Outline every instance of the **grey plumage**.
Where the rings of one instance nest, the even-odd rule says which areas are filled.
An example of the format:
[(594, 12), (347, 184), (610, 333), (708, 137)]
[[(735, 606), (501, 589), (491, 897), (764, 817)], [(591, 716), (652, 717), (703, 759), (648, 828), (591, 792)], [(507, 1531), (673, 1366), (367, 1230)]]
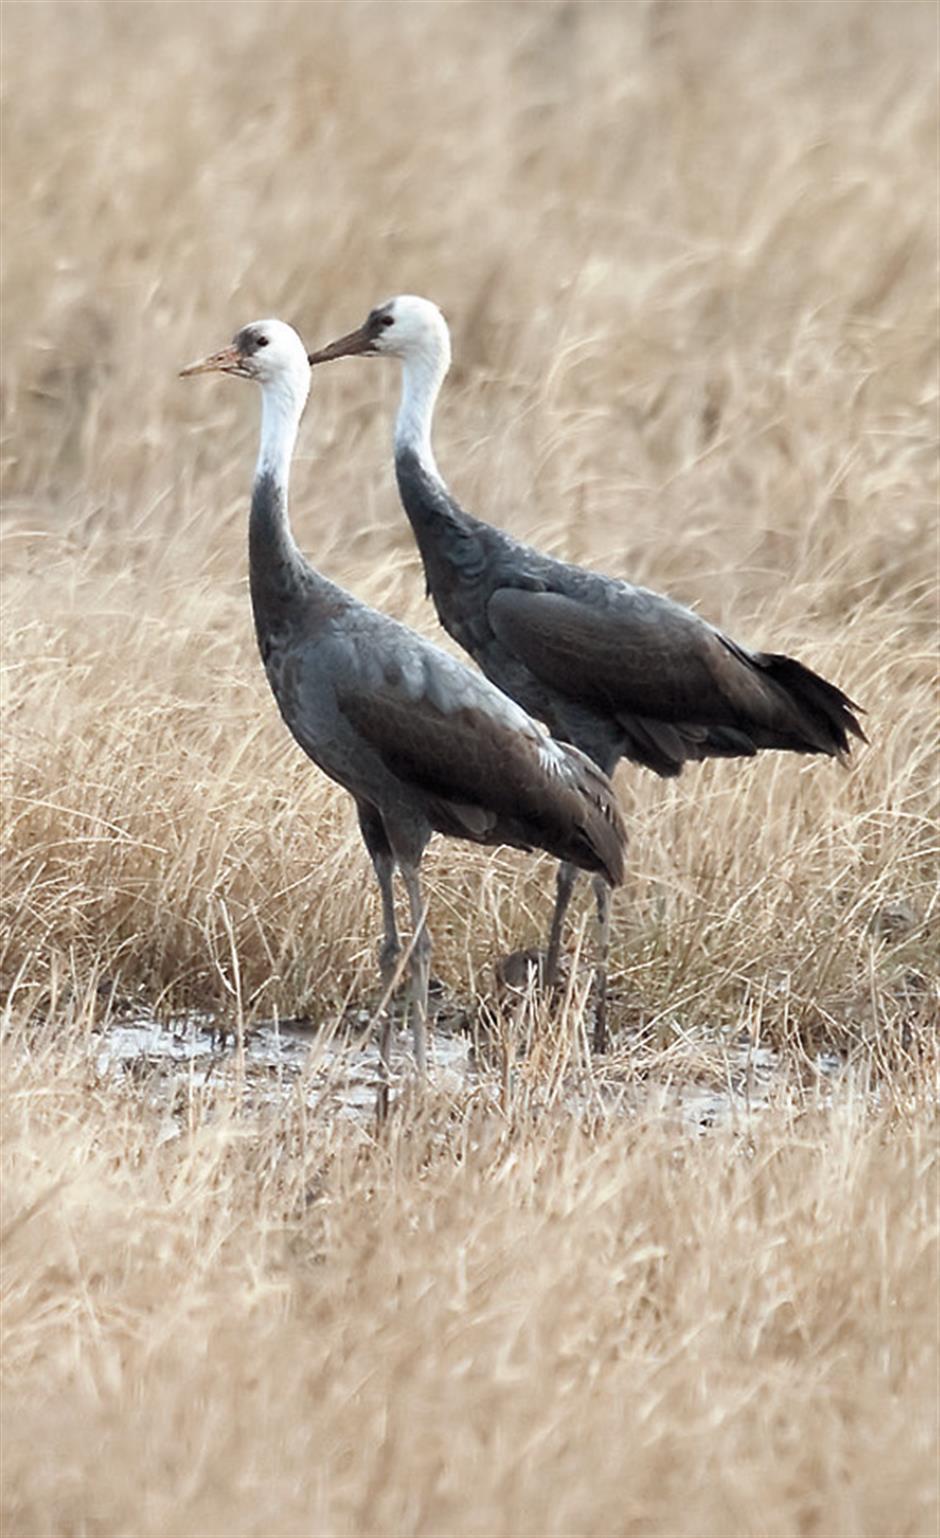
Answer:
[[(437, 470), (431, 447), (432, 410), (451, 357), (446, 323), (434, 304), (414, 296), (399, 296), (374, 310), (361, 328), (309, 356), (312, 364), (351, 354), (391, 354), (404, 362), (403, 392), (396, 430), (395, 468), (401, 499), (418, 543), (431, 596), (442, 624), (492, 681), (547, 725), (557, 739), (577, 746), (609, 775), (621, 757), (668, 777), (678, 775), (686, 762), (708, 758), (751, 756), (766, 748), (841, 756), (849, 752), (850, 736), (865, 741), (853, 702), (841, 690), (790, 657), (748, 650), (678, 603), (640, 587), (552, 558), (467, 513), (451, 494)], [(574, 875), (562, 870), (549, 950), (549, 977), (557, 967), (561, 923)]]
[(418, 880), (419, 863), (433, 831), (484, 845), (505, 844), (524, 849), (542, 848), (613, 883), (622, 879), (625, 832), (609, 782), (588, 756), (557, 743), (515, 703), (488, 681), (390, 617), (373, 610), (321, 575), (304, 559), (293, 540), (287, 513), (288, 473), (297, 429), (309, 386), (308, 358), (298, 335), (281, 321), (263, 321), (241, 330), (230, 347), (184, 370), (186, 374), (214, 369), (258, 380), (263, 390), (262, 438), (249, 519), (250, 591), (258, 644), (266, 673), (283, 719), (307, 755), (356, 799), (361, 827), (381, 889), (385, 934), (379, 962), (388, 982), (401, 954), (391, 887), (396, 867), (404, 878), (416, 932), (410, 980), (416, 1058), (424, 1066), (429, 944)]

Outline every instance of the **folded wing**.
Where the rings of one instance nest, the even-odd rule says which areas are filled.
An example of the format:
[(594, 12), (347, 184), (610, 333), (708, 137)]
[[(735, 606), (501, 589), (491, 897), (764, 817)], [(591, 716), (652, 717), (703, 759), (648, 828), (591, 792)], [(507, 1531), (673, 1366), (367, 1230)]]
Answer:
[(583, 753), (555, 742), (507, 697), (430, 647), (423, 660), (423, 682), (387, 675), (383, 688), (365, 687), (347, 679), (336, 696), (343, 715), (398, 779), (421, 793), (430, 821), (439, 831), (485, 844), (504, 843), (523, 848), (540, 847), (587, 870), (603, 872), (614, 885), (622, 880), (626, 832), (608, 780)]
[(688, 609), (642, 589), (605, 581), (604, 603), (586, 602), (566, 594), (501, 588), (491, 594), (486, 611), (495, 636), (545, 686), (563, 698), (617, 720), (625, 735), (624, 755), (665, 775), (677, 774), (685, 761), (715, 756), (750, 756), (763, 747), (840, 756), (849, 751), (849, 735), (865, 740), (852, 703), (841, 691), (792, 658), (746, 651)]

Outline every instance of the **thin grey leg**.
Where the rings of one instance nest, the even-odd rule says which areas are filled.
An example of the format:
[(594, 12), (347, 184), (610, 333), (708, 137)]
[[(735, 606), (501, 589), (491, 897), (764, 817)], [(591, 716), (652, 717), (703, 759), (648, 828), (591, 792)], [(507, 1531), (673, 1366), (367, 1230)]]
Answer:
[(427, 1060), (427, 1028), (428, 994), (432, 941), (427, 927), (417, 868), (401, 865), (401, 871), (408, 897), (414, 934), (409, 983), (409, 1006), (411, 1012), (415, 1059), (418, 1071), (422, 1077), (426, 1074)]
[(381, 895), (384, 934), (379, 953), (379, 965), (383, 988), (389, 986), (401, 953), (401, 945), (397, 927), (394, 899), (393, 880), (396, 864), (381, 816), (371, 804), (357, 803), (361, 831), (373, 864)]
[(597, 912), (598, 931), (597, 954), (594, 984), (595, 1017), (593, 1039), (593, 1050), (597, 1055), (606, 1052), (609, 1044), (607, 1026), (607, 977), (609, 953), (611, 907), (611, 888), (603, 876), (595, 875), (593, 881)]
[(556, 879), (556, 899), (549, 937), (545, 976), (545, 983), (548, 990), (554, 986), (557, 978), (564, 920), (578, 874), (578, 867), (568, 862), (560, 862)]
[(373, 863), (381, 894), (384, 936), (379, 951), (379, 965), (381, 978), (384, 990), (390, 986), (402, 949), (397, 927), (394, 898), (393, 881), (396, 860), (390, 855), (378, 854), (373, 856)]
[[(359, 802), (357, 806), (362, 834), (371, 858), (380, 890), (383, 919), (383, 938), (379, 951), (379, 966), (383, 992), (387, 992), (390, 987), (401, 952), (395, 911), (393, 881), (396, 863), (381, 816), (370, 804)], [(392, 1027), (391, 1001), (387, 1001), (381, 1024), (379, 1044), (380, 1062), (380, 1080), (376, 1108), (377, 1119), (381, 1124), (388, 1116)]]

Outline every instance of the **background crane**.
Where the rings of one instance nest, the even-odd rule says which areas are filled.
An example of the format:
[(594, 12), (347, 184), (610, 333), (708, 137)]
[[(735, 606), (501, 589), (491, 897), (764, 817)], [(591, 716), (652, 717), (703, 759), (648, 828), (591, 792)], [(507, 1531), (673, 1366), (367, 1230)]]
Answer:
[[(395, 432), (395, 467), (400, 495), (420, 549), (430, 593), (443, 626), (496, 684), (548, 725), (556, 739), (579, 746), (608, 775), (622, 756), (665, 777), (678, 775), (686, 761), (752, 755), (765, 748), (839, 756), (849, 752), (849, 735), (865, 740), (852, 702), (842, 691), (791, 657), (746, 649), (687, 608), (666, 597), (546, 555), (467, 513), (451, 494), (436, 465), (431, 443), (432, 413), (451, 358), (449, 329), (437, 305), (418, 296), (400, 295), (372, 310), (362, 326), (309, 356), (311, 365), (350, 355), (390, 355), (402, 363), (403, 379)], [(545, 967), (549, 984), (556, 978), (563, 922), (577, 873), (571, 861), (562, 860)], [(602, 1046), (605, 1032), (603, 1003), (609, 924), (609, 888), (596, 882), (600, 930), (600, 996), (595, 1045)]]

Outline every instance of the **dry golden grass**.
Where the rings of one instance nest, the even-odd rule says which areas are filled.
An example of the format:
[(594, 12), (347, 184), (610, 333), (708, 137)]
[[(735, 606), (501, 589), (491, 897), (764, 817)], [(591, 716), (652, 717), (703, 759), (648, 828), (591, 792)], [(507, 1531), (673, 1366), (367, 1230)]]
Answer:
[[(4, 987), (7, 1004), (5, 1504), (9, 1534), (711, 1534), (925, 1535), (935, 1531), (936, 1319), (930, 1113), (936, 1008), (937, 13), (931, 4), (653, 4), (621, 5), (5, 5), (3, 15)], [(854, 1065), (828, 1113), (808, 1096), (696, 1143), (653, 1102), (616, 1119), (573, 1118), (558, 1090), (568, 1059), (546, 1053), (545, 1095), (496, 1110), (472, 1091), (401, 1114), (384, 1143), (293, 1098), (255, 1118), (229, 1094), (183, 1106), (182, 1130), (145, 1089), (100, 1082), (93, 1065), (113, 997), (252, 1019), (303, 1012), (330, 1024), (347, 1002), (374, 1003), (378, 908), (350, 804), (286, 738), (255, 657), (247, 605), (244, 524), (259, 406), (252, 391), (227, 382), (179, 383), (175, 370), (259, 314), (291, 319), (313, 345), (356, 323), (370, 303), (401, 289), (431, 294), (453, 321), (456, 363), (442, 401), (436, 449), (455, 491), (472, 510), (550, 549), (692, 600), (743, 640), (795, 652), (865, 704), (872, 743), (850, 769), (789, 756), (692, 768), (676, 785), (620, 770), (632, 841), (629, 882), (615, 903), (613, 1080), (658, 1084), (690, 1041), (767, 1041), (792, 1062), (826, 1044)], [(394, 370), (356, 363), (318, 371), (294, 479), (299, 541), (331, 577), (439, 639), (389, 466)], [(543, 934), (552, 894), (551, 862), (436, 843), (426, 862), (437, 973), (470, 1004), (490, 994), (493, 957)]]
[(400, 1111), (381, 1145), (291, 1107), (266, 1125), (220, 1116), (167, 1143), (146, 1097), (96, 1090), (81, 1054), (54, 1040), (38, 1051), (53, 1093), (37, 1094), (34, 1070), (10, 1074), (5, 1205), (8, 1209), (4, 1458), (7, 1533), (24, 1535), (403, 1535), (726, 1535), (928, 1538), (935, 1530), (936, 1149), (917, 1117), (877, 1117), (849, 1094), (825, 1115), (767, 1114), (746, 1132), (684, 1140), (659, 1116), (584, 1127), (559, 1117), (508, 1127), (480, 1104), (460, 1111), (434, 1100), (414, 1121)]

